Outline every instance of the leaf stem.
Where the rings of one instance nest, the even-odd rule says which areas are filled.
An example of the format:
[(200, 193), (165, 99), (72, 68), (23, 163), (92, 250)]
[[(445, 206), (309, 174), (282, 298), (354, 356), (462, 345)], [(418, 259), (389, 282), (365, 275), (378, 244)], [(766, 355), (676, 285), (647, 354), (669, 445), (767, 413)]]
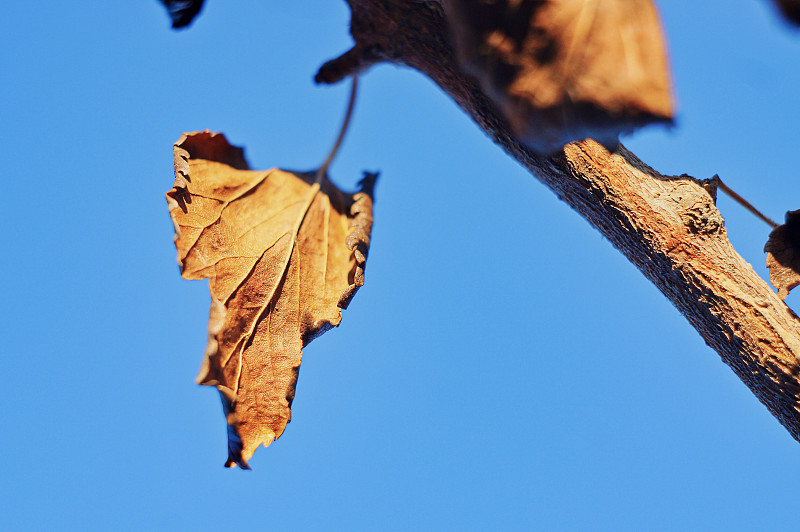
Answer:
[(327, 170), (337, 153), (341, 145), (348, 128), (352, 114), (357, 92), (358, 79), (356, 75), (353, 75), (351, 89), (347, 108), (344, 120), (340, 129), (339, 134), (333, 147), (327, 158), (317, 172), (317, 182), (326, 174)]
[(718, 187), (730, 197), (750, 212), (773, 228), (777, 227), (780, 224), (778, 224), (760, 212), (751, 204), (730, 188), (716, 175), (718, 182)]

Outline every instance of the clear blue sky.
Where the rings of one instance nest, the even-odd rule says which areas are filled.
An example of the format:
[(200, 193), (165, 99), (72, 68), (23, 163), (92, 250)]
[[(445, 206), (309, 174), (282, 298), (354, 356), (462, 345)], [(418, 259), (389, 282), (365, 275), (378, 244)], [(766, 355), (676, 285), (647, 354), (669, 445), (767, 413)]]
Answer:
[[(343, 0), (211, 1), (189, 31), (173, 33), (158, 2), (149, 2), (8, 2), (0, 19), (0, 99), (4, 244), (0, 272), (5, 399), (0, 456), (0, 528), (11, 530), (754, 530), (796, 530), (800, 447), (656, 289), (594, 230), (492, 144), (436, 86), (412, 70), (382, 65), (364, 76), (351, 132), (330, 174), (343, 188), (352, 188), (363, 170), (380, 170), (372, 247), (365, 282), (339, 327), (314, 342), (305, 352), (291, 423), (281, 440), (255, 454), (252, 473), (225, 469), (225, 426), (216, 392), (193, 384), (206, 343), (208, 300), (206, 284), (179, 278), (164, 194), (172, 185), (172, 144), (184, 130), (213, 129), (244, 148), (253, 168), (313, 169), (323, 161), (342, 118), (348, 87), (314, 87), (311, 79), (320, 63), (349, 48), (348, 11)], [(649, 130), (625, 141), (629, 148), (661, 172), (709, 177), (715, 173), (774, 218), (800, 206), (797, 164), (800, 34), (787, 29), (764, 2), (684, 1), (660, 2), (670, 47), (680, 115), (673, 131)], [(732, 241), (758, 272), (765, 276), (763, 248), (769, 228), (723, 197), (719, 201)]]

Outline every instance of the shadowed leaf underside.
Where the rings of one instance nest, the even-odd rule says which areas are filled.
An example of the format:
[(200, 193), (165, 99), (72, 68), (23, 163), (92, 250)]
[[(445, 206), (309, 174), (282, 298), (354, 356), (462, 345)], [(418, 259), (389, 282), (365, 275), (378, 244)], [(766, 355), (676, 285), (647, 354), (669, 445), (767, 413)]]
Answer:
[(770, 283), (777, 288), (779, 297), (785, 299), (791, 290), (800, 284), (800, 210), (786, 212), (785, 223), (775, 228), (771, 233), (764, 250), (767, 254), (767, 266), (770, 271)]
[(674, 114), (665, 43), (657, 11), (652, 0), (444, 0), (460, 63), (464, 70), (478, 79), (482, 87), (499, 107), (518, 138), (534, 150), (544, 153), (556, 151), (569, 142), (592, 138), (609, 147), (616, 146), (619, 135), (650, 123), (671, 123)]

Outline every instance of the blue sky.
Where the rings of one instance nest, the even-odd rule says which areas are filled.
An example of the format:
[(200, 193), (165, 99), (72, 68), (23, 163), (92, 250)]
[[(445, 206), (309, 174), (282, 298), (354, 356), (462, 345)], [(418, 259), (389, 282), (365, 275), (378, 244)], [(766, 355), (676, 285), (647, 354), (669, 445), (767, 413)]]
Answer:
[[(182, 281), (178, 273), (164, 194), (172, 185), (172, 144), (182, 132), (210, 128), (242, 146), (253, 168), (312, 169), (321, 163), (335, 137), (349, 87), (315, 87), (311, 80), (319, 64), (349, 48), (348, 11), (343, 1), (211, 1), (190, 30), (174, 33), (157, 1), (141, 2), (8, 3), (0, 20), (2, 144), (5, 242), (0, 281), (6, 301), (2, 322), (6, 399), (0, 468), (0, 527), (31, 530), (77, 529), (479, 530), (792, 530), (796, 525), (796, 480), (800, 475), (800, 447), (656, 289), (594, 230), (488, 140), (433, 83), (409, 69), (380, 65), (362, 78), (353, 124), (330, 175), (342, 188), (353, 188), (363, 170), (380, 170), (372, 245), (364, 286), (344, 315), (343, 323), (306, 348), (291, 423), (280, 440), (255, 454), (252, 473), (225, 469), (225, 426), (216, 392), (193, 384), (205, 348), (208, 299), (205, 283)], [(764, 2), (684, 1), (660, 2), (670, 48), (679, 112), (677, 128), (648, 130), (624, 141), (630, 149), (660, 172), (721, 178), (776, 220), (798, 206), (797, 142), (800, 33), (789, 30)], [(768, 227), (722, 196), (718, 202), (734, 245), (762, 276)]]

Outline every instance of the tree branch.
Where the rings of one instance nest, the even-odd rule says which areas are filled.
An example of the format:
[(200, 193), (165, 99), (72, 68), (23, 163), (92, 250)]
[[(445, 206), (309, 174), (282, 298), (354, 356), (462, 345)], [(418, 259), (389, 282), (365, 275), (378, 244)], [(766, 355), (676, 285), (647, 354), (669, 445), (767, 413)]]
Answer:
[(500, 146), (595, 227), (660, 289), (749, 388), (799, 442), (800, 436), (800, 320), (742, 258), (728, 241), (723, 218), (715, 206), (716, 180), (701, 181), (689, 176), (664, 176), (653, 170), (620, 145), (613, 154), (592, 140), (570, 144), (557, 156), (544, 157), (525, 148), (513, 136), (504, 119), (473, 79), (459, 72), (441, 4), (433, 0), (348, 0), (352, 13), (351, 31), (356, 44), (350, 52), (323, 65), (316, 79), (331, 83), (382, 60), (407, 65), (432, 78)]

